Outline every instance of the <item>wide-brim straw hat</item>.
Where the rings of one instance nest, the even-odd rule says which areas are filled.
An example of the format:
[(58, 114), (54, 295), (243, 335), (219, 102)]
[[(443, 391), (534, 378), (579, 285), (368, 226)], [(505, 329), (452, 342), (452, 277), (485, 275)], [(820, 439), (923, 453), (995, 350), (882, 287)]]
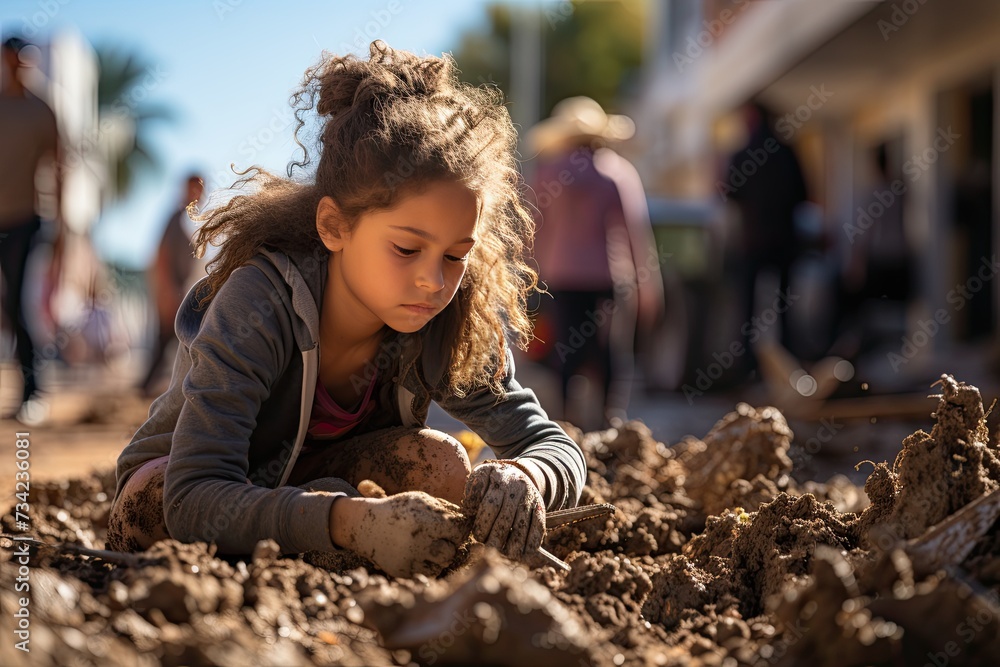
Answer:
[(625, 115), (607, 114), (598, 102), (586, 96), (578, 96), (565, 99), (556, 104), (550, 117), (538, 123), (530, 129), (526, 137), (526, 141), (529, 151), (536, 154), (547, 152), (565, 145), (572, 140), (598, 138), (609, 141), (625, 141), (635, 134), (635, 125), (632, 119)]

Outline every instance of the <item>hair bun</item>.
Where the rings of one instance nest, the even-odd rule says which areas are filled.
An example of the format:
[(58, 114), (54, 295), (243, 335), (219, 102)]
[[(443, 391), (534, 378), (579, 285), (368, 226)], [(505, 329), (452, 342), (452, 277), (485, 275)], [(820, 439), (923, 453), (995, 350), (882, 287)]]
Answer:
[(334, 116), (352, 109), (372, 107), (376, 99), (385, 100), (392, 98), (432, 96), (439, 92), (450, 88), (454, 72), (453, 64), (447, 58), (427, 57), (422, 58), (408, 52), (394, 50), (379, 39), (369, 46), (369, 60), (360, 60), (355, 55), (333, 56), (306, 74), (308, 78), (313, 78), (318, 85), (317, 113), (323, 116)]

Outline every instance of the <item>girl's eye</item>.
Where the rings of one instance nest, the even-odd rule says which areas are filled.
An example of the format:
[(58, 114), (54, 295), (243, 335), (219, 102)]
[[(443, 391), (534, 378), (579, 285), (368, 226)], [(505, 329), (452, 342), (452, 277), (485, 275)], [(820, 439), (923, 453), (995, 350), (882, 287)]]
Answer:
[(393, 243), (393, 247), (395, 251), (404, 256), (410, 256), (416, 253), (418, 250), (403, 248)]
[[(408, 257), (413, 255), (420, 251), (414, 249), (409, 249), (401, 247), (394, 243), (391, 243), (395, 251), (402, 256)], [(445, 255), (445, 258), (450, 261), (456, 263), (462, 263), (466, 262), (468, 256), (462, 257), (458, 257), (450, 255)]]

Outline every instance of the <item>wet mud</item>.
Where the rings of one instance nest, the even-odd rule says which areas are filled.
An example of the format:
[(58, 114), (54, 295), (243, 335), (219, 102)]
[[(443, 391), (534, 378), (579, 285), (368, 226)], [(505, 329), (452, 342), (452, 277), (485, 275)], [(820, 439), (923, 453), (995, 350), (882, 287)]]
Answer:
[[(548, 532), (545, 547), (570, 565), (568, 573), (548, 565), (529, 569), (477, 544), (464, 547), (441, 578), (390, 579), (362, 558), (347, 552), (281, 557), (274, 542), (260, 542), (251, 557), (220, 557), (210, 545), (163, 540), (124, 563), (105, 553), (113, 472), (31, 487), (37, 537), (50, 544), (69, 542), (94, 553), (31, 547), (32, 650), (30, 662), (8, 642), (0, 644), (0, 665), (406, 665), (410, 664), (683, 665), (1000, 665), (1000, 523), (966, 534), (967, 544), (936, 568), (916, 567), (917, 547), (934, 526), (962, 514), (967, 505), (1000, 488), (1000, 456), (987, 431), (979, 390), (944, 376), (928, 433), (921, 430), (904, 439), (894, 461), (858, 462), (872, 468), (863, 491), (843, 479), (796, 483), (789, 449), (795, 437), (778, 410), (741, 404), (704, 436), (671, 444), (658, 442), (641, 422), (590, 434), (566, 427), (585, 450), (589, 476), (581, 503), (615, 503), (615, 516), (567, 525)], [(15, 608), (16, 544), (0, 537), (0, 599), (7, 619)], [(4, 534), (14, 530), (9, 513), (1, 520)]]

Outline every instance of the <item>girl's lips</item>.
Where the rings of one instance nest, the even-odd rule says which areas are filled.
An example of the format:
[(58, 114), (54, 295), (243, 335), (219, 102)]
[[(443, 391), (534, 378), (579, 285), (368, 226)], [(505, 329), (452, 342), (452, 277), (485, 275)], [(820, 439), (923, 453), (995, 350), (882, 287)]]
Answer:
[(434, 307), (426, 305), (414, 304), (404, 304), (403, 307), (411, 311), (411, 312), (420, 313), (420, 314), (433, 312), (435, 309)]

